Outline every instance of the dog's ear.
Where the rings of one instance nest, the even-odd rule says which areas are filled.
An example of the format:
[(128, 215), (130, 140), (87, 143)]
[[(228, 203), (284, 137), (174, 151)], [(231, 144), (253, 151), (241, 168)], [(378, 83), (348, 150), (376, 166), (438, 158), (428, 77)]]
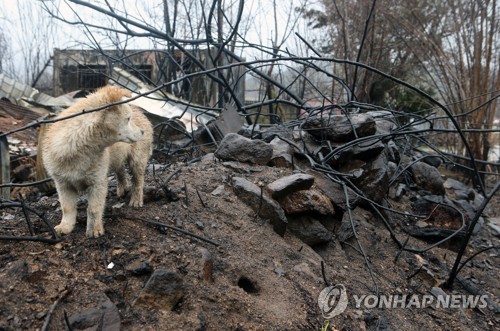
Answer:
[(108, 102), (108, 103), (112, 103), (120, 101), (124, 97), (130, 97), (132, 96), (130, 91), (118, 87), (116, 86), (108, 85), (104, 87), (97, 91), (97, 93), (100, 93), (104, 94)]

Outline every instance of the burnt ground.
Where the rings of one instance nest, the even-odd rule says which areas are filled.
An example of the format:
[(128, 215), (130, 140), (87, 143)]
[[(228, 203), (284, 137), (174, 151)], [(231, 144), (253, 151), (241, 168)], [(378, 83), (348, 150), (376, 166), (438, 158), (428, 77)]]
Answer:
[[(370, 264), (369, 270), (354, 236), (338, 235), (329, 244), (312, 248), (288, 232), (282, 237), (274, 233), (268, 221), (261, 218), (232, 192), (230, 177), (237, 175), (255, 182), (268, 183), (292, 172), (284, 169), (244, 165), (238, 170), (209, 159), (192, 165), (178, 164), (156, 173), (156, 181), (149, 172), (146, 185), (159, 188), (158, 180), (165, 180), (177, 170), (167, 185), (178, 199), (174, 202), (166, 198), (161, 190), (149, 194), (150, 199), (143, 208), (134, 209), (120, 205), (111, 181), (105, 221), (106, 234), (102, 238), (91, 239), (85, 238), (85, 202), (82, 198), (76, 229), (55, 245), (29, 241), (0, 241), (0, 330), (40, 329), (49, 316), (51, 330), (65, 330), (65, 318), (96, 308), (104, 301), (112, 302), (120, 319), (122, 330), (321, 330), (325, 323), (317, 303), (318, 295), (325, 285), (321, 269), (321, 260), (325, 262), (325, 279), (332, 284), (344, 284), (350, 301), (345, 312), (331, 319), (328, 330), (498, 330), (499, 314), (490, 308), (405, 308), (387, 309), (355, 307), (352, 296), (375, 294), (376, 285), (380, 294), (417, 295), (429, 294), (430, 289), (444, 281), (456, 255), (453, 250), (441, 247), (419, 254), (401, 251), (391, 238), (384, 224), (369, 211), (359, 208), (355, 210), (355, 224), (361, 244)], [(142, 264), (157, 269), (175, 270), (183, 277), (184, 295), (171, 311), (134, 302), (150, 276), (150, 269), (139, 275), (132, 274), (133, 266)], [(449, 294), (469, 294), (471, 290), (484, 294), (497, 304), (499, 295), (498, 250), (489, 250), (473, 258), (460, 273), (463, 283), (457, 282), (452, 290), (444, 290)], [(22, 209), (1, 209), (0, 235), (29, 235)], [(39, 196), (26, 202), (29, 207), (44, 213), (53, 226), (58, 224), (61, 214), (56, 194), (49, 196)], [(488, 224), (488, 219), (473, 239), (466, 256), (490, 246), (498, 246), (498, 236)], [(206, 248), (213, 258), (213, 283), (203, 281), (200, 274), (203, 260), (200, 248)], [(141, 220), (145, 218), (175, 226), (215, 242), (218, 246), (168, 228), (154, 226)], [(36, 234), (49, 238), (48, 229), (38, 217), (30, 215)], [(394, 215), (394, 231), (402, 242), (409, 236), (402, 230), (400, 216)], [(490, 207), (490, 217), (499, 217), (498, 200), (496, 196)], [(429, 243), (409, 237), (408, 246), (425, 248)], [(225, 190), (216, 196), (211, 193), (222, 184)], [(113, 330), (117, 325), (100, 321), (108, 326), (101, 329)], [(339, 218), (338, 228), (350, 228)]]

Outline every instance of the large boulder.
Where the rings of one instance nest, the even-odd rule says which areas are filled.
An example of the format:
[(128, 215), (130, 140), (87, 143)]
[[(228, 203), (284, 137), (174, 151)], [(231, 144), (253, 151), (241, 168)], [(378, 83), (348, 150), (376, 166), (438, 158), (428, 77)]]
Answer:
[(232, 161), (247, 162), (252, 164), (265, 165), (270, 161), (273, 155), (273, 149), (271, 145), (263, 141), (249, 139), (235, 133), (228, 133), (220, 143), (218, 148), (214, 153), (216, 157), (223, 160)]

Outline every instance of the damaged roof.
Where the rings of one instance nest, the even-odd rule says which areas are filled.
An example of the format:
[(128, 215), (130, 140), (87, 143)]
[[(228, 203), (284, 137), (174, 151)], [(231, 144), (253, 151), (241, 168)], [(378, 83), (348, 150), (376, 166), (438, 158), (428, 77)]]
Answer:
[(4, 75), (5, 74), (0, 73), (0, 98), (5, 98), (13, 103), (24, 106), (35, 105), (43, 106), (53, 108), (64, 108), (70, 106), (65, 100), (53, 97), (42, 92), (26, 84), (21, 83)]
[[(196, 129), (202, 123), (206, 123), (218, 116), (211, 113), (201, 107), (194, 104), (186, 105), (174, 102), (179, 99), (172, 95), (168, 95), (168, 100), (158, 92), (153, 92), (146, 96), (138, 98), (129, 103), (140, 107), (148, 112), (162, 117), (169, 118), (180, 117), (180, 119), (186, 126), (187, 130)], [(153, 88), (132, 74), (123, 69), (113, 66), (111, 76), (114, 83), (135, 92), (133, 95), (135, 96), (140, 93), (150, 92)]]

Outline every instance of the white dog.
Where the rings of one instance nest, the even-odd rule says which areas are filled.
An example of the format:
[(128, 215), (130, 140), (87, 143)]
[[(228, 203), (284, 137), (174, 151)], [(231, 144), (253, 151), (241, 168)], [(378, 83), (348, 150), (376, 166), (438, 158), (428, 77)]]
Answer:
[[(143, 192), (145, 168), (152, 151), (152, 128), (150, 123), (139, 110), (134, 110), (127, 104), (120, 104), (98, 111), (53, 123), (48, 128), (42, 142), (43, 160), (48, 174), (54, 179), (63, 214), (61, 222), (55, 229), (59, 234), (69, 234), (76, 224), (78, 193), (87, 190), (88, 194), (87, 225), (86, 233), (88, 237), (97, 237), (104, 234), (102, 219), (108, 187), (108, 174), (110, 170), (116, 172), (118, 181), (117, 195), (122, 197), (127, 191), (128, 182), (125, 167), (127, 162), (132, 174), (132, 187), (130, 206), (139, 207), (143, 205)], [(105, 86), (59, 114), (57, 118), (79, 113), (120, 101), (125, 97), (132, 96), (129, 91), (113, 86)]]

